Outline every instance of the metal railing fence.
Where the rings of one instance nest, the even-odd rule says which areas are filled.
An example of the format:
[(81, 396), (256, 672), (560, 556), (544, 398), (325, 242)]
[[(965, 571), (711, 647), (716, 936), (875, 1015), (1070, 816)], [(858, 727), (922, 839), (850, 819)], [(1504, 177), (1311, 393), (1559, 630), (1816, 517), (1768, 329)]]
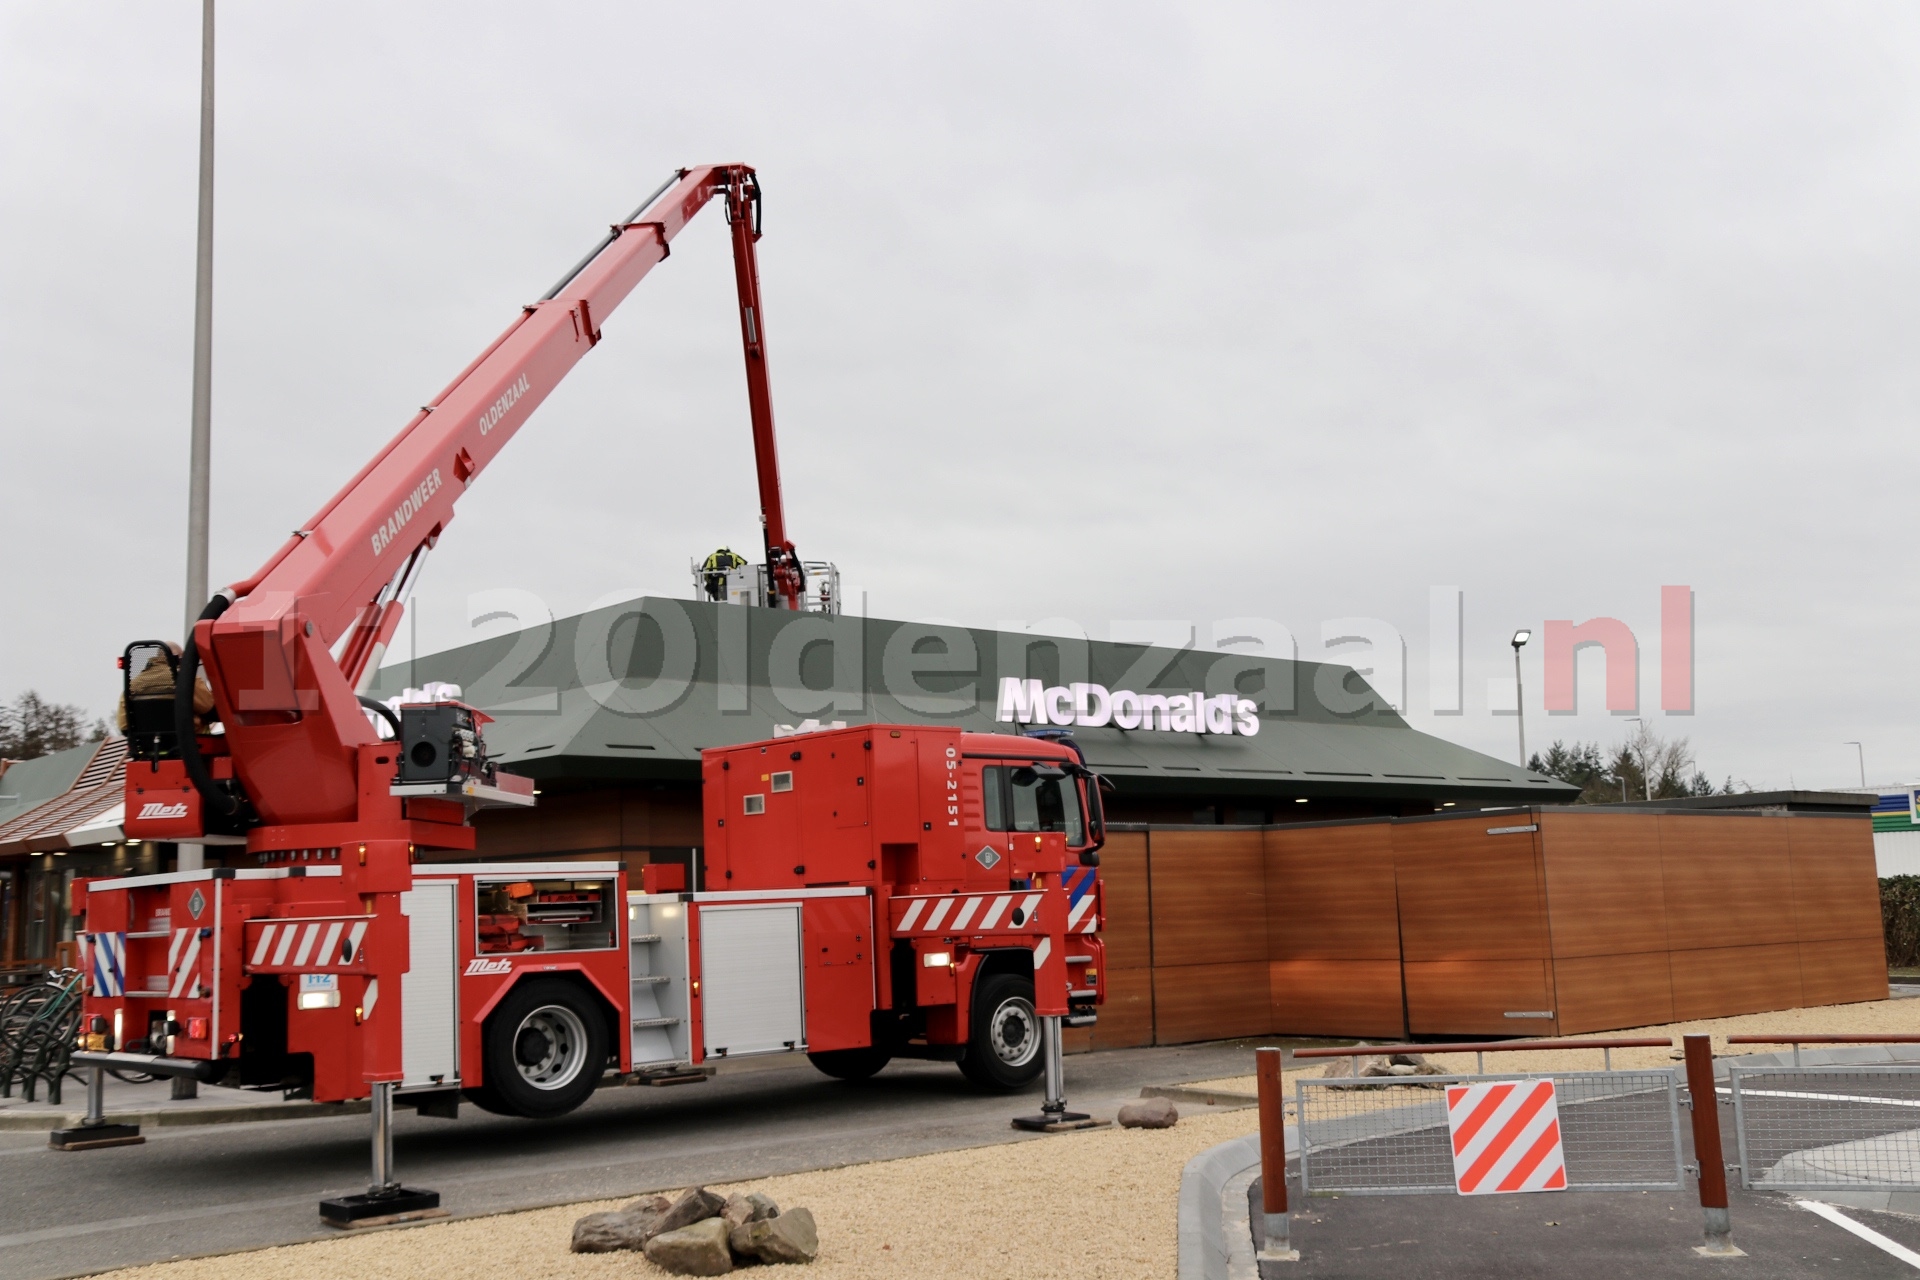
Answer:
[(1303, 1193), (1427, 1194), (1455, 1192), (1455, 1168), (1445, 1089), (1450, 1085), (1553, 1079), (1569, 1190), (1675, 1190), (1683, 1187), (1677, 1073), (1671, 1068), (1629, 1070), (1317, 1079), (1295, 1080)]
[(1743, 1186), (1753, 1189), (1804, 1190), (1837, 1189), (1920, 1190), (1920, 1065), (1863, 1064), (1826, 1066), (1730, 1066), (1729, 1078)]

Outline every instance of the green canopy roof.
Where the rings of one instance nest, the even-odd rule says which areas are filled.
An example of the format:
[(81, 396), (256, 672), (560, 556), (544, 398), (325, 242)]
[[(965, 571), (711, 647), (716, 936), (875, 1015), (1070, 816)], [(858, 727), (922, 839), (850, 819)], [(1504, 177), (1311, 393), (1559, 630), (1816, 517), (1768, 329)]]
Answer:
[(381, 669), (371, 693), (382, 700), (437, 681), (460, 686), (462, 698), (497, 718), (485, 731), (489, 749), (507, 769), (541, 779), (693, 780), (700, 750), (833, 723), (945, 723), (976, 731), (1019, 732), (1022, 726), (997, 720), (1003, 675), (1052, 687), (1081, 682), (1137, 693), (1231, 695), (1255, 704), (1258, 733), (1208, 733), (1089, 727), (1073, 729), (1090, 762), (1128, 792), (1354, 796), (1386, 795), (1521, 802), (1570, 800), (1573, 787), (1410, 728), (1351, 668), (1308, 662), (869, 618), (822, 616), (704, 602), (647, 597)]

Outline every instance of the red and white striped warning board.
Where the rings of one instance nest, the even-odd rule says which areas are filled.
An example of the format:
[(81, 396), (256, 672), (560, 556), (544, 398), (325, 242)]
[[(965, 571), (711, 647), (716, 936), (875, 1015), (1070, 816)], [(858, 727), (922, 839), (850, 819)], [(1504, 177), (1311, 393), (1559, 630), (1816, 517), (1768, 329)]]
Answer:
[(1565, 1190), (1567, 1185), (1554, 1082), (1550, 1080), (1491, 1082), (1447, 1087), (1446, 1092), (1457, 1191), (1464, 1195)]

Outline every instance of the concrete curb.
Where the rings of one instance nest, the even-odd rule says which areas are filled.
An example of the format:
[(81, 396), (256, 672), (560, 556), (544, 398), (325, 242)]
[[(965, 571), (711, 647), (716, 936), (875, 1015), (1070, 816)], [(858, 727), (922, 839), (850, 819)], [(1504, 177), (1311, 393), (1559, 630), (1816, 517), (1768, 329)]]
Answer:
[[(327, 1118), (368, 1114), (370, 1105), (365, 1101), (337, 1103), (294, 1102), (235, 1106), (107, 1111), (104, 1118), (110, 1123), (137, 1124), (144, 1128), (201, 1126), (238, 1123)], [(80, 1125), (86, 1116), (84, 1110), (56, 1112), (0, 1113), (0, 1132), (46, 1132)]]
[(1198, 1089), (1182, 1085), (1146, 1086), (1140, 1090), (1140, 1097), (1162, 1097), (1177, 1102), (1185, 1102), (1225, 1110), (1244, 1108), (1257, 1105), (1257, 1095)]
[[(1237, 1254), (1243, 1265), (1252, 1255), (1250, 1234), (1238, 1250), (1229, 1223), (1235, 1223), (1241, 1234), (1247, 1234), (1246, 1190), (1260, 1163), (1258, 1134), (1254, 1134), (1212, 1147), (1190, 1160), (1183, 1170), (1178, 1203), (1178, 1280), (1230, 1280)], [(1285, 1129), (1286, 1149), (1290, 1160), (1298, 1154), (1298, 1135), (1293, 1125)], [(1239, 1202), (1237, 1206), (1228, 1198), (1236, 1187)]]

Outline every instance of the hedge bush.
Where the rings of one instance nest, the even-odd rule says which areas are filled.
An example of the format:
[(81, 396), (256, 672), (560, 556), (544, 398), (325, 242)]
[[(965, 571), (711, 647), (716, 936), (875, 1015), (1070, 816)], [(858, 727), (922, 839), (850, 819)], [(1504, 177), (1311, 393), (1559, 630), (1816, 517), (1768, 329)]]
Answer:
[(1920, 967), (1920, 876), (1906, 875), (1880, 879), (1883, 920), (1888, 964), (1896, 968)]

